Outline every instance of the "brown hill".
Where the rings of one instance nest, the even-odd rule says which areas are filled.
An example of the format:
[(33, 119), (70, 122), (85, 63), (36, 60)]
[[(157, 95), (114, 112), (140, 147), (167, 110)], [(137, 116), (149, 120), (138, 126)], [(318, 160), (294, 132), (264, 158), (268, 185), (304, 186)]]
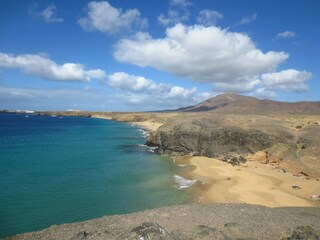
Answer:
[(320, 115), (320, 101), (314, 102), (283, 102), (264, 99), (264, 100), (257, 99), (257, 98), (227, 93), (229, 94), (224, 94), (218, 95), (194, 106), (179, 109), (176, 111), (183, 112), (195, 112), (210, 111), (220, 113), (234, 113), (257, 114), (269, 114), (273, 113), (290, 114), (301, 114)]

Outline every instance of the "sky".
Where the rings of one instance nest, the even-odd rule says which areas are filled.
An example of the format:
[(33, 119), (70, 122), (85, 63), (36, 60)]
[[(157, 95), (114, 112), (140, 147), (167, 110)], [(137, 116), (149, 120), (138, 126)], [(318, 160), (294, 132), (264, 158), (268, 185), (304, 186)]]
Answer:
[(179, 108), (193, 105), (222, 93), (236, 93), (263, 99), (271, 99), (281, 101), (320, 101), (320, 0), (263, 0), (259, 1), (247, 0), (163, 0), (159, 1), (145, 0), (74, 1), (56, 0), (0, 0), (0, 109), (57, 110), (75, 109), (99, 111), (147, 111)]

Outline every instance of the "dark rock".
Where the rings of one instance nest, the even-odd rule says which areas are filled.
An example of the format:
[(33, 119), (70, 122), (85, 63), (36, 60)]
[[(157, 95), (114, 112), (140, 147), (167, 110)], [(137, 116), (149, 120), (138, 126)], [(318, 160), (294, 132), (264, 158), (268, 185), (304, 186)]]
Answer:
[(316, 231), (312, 228), (309, 226), (300, 226), (293, 230), (291, 236), (283, 238), (283, 240), (319, 240), (320, 238), (320, 233)]
[(297, 185), (293, 185), (292, 188), (296, 190), (298, 190), (302, 188)]
[(233, 227), (237, 227), (239, 224), (235, 222), (232, 222), (224, 224), (224, 227), (228, 228)]
[(79, 240), (88, 239), (88, 237), (92, 234), (90, 234), (85, 231), (82, 231), (76, 234), (76, 235), (69, 239), (72, 240)]
[(167, 235), (167, 232), (163, 227), (156, 223), (148, 222), (146, 222), (135, 228), (134, 228), (126, 239), (131, 240), (149, 239), (156, 240), (165, 239), (169, 239), (164, 237), (168, 236)]

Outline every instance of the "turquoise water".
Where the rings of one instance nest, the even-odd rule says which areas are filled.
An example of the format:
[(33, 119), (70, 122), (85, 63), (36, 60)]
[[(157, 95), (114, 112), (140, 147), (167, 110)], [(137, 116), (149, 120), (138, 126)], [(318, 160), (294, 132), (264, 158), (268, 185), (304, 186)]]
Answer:
[(137, 127), (108, 120), (73, 117), (65, 117), (61, 118), (46, 116), (0, 114), (0, 237), (41, 229), (56, 224), (86, 220), (106, 215), (126, 213), (163, 206), (186, 202), (188, 197), (186, 191), (174, 188), (174, 175), (177, 169), (175, 165), (167, 158), (152, 153), (149, 148), (142, 145), (145, 141), (144, 132)]

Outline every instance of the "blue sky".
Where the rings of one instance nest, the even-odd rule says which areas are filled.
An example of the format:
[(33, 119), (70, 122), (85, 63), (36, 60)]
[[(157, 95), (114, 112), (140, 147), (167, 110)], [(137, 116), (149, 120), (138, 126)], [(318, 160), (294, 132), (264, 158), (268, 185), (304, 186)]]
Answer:
[(193, 105), (208, 98), (224, 92), (233, 92), (255, 97), (286, 101), (319, 101), (320, 54), (319, 1), (315, 0), (303, 1), (294, 0), (266, 1), (196, 0), (164, 0), (160, 1), (140, 0), (81, 1), (49, 0), (36, 1), (30, 0), (1, 0), (0, 5), (0, 109), (14, 109), (59, 110), (70, 109), (117, 111), (137, 111), (175, 108)]

